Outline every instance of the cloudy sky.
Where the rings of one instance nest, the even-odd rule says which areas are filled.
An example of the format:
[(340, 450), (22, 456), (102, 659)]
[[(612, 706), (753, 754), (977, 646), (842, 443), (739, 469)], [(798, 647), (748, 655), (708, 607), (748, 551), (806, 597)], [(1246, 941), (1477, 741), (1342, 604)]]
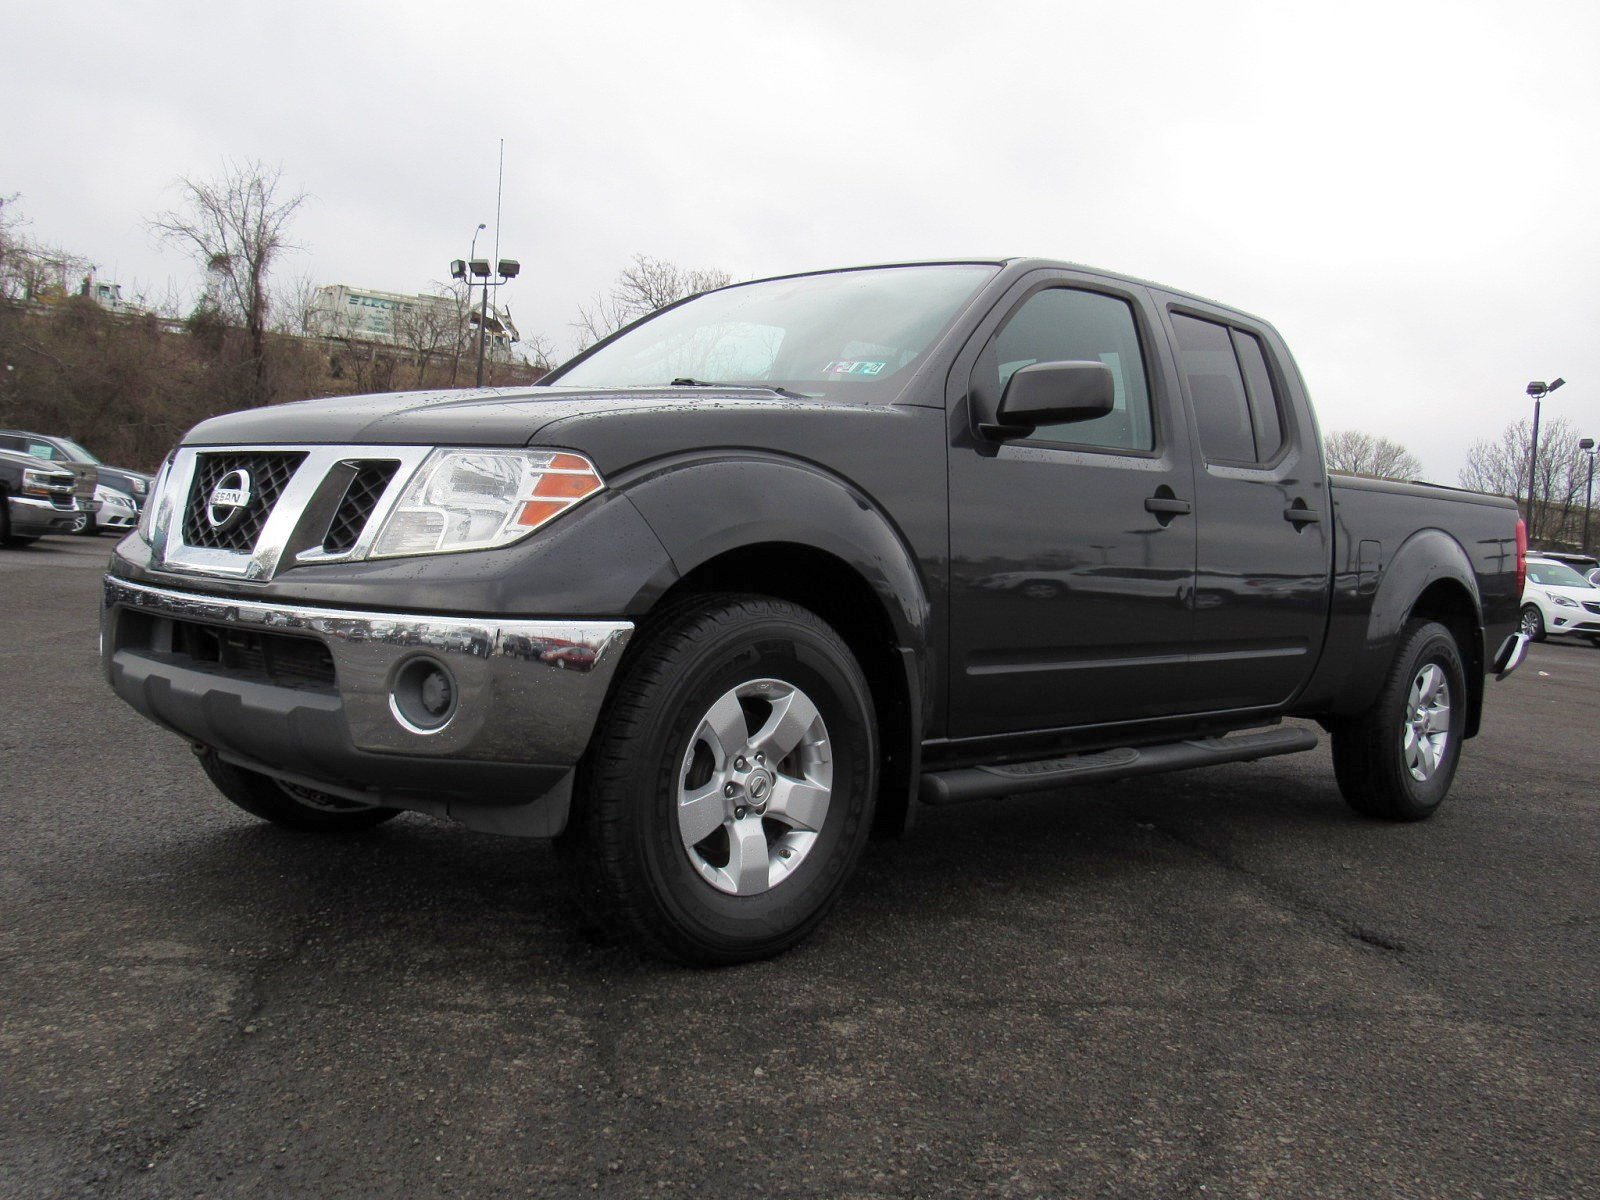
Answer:
[(0, 194), (18, 193), (35, 236), (70, 247), (153, 295), (196, 288), (190, 263), (150, 241), (144, 219), (174, 202), (177, 177), (217, 174), (226, 158), (266, 160), (311, 197), (293, 231), (304, 249), (283, 263), (282, 275), (413, 292), (444, 276), (481, 220), (494, 226), (498, 139), (507, 145), (500, 252), (525, 264), (505, 298), (520, 326), (570, 349), (573, 312), (638, 252), (749, 276), (864, 262), (981, 254), (1059, 257), (1147, 277), (1254, 311), (1275, 321), (1294, 349), (1328, 429), (1358, 428), (1400, 439), (1421, 456), (1432, 478), (1453, 483), (1470, 443), (1527, 414), (1526, 381), (1560, 375), (1570, 382), (1545, 408), (1600, 436), (1600, 4), (1139, 2), (947, 3), (942, 0), (459, 5), (380, 3), (178, 4), (81, 1), (10, 6), (0, 59), (9, 116), (0, 127)]

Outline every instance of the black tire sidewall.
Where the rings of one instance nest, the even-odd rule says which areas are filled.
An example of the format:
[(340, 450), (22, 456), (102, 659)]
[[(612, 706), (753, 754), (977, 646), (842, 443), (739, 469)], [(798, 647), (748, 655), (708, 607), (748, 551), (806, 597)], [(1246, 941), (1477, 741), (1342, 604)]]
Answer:
[[(646, 896), (658, 920), (651, 922), (675, 952), (706, 961), (735, 960), (778, 951), (802, 936), (827, 913), (857, 859), (869, 828), (876, 778), (876, 748), (870, 693), (858, 666), (838, 636), (819, 623), (769, 613), (742, 621), (703, 639), (650, 701), (652, 715), (642, 733), (623, 803), (627, 808), (621, 831), (627, 842), (624, 861), (644, 876)], [(821, 832), (798, 868), (771, 890), (754, 896), (735, 896), (719, 891), (697, 873), (681, 843), (675, 810), (683, 758), (700, 721), (716, 699), (742, 682), (773, 677), (801, 689), (816, 705), (827, 728), (833, 766), (832, 798)]]
[[(1448, 793), (1459, 762), (1466, 723), (1468, 700), (1465, 669), (1455, 639), (1445, 627), (1431, 622), (1418, 628), (1409, 641), (1401, 663), (1389, 684), (1379, 709), (1381, 747), (1379, 768), (1389, 776), (1389, 783), (1405, 816), (1425, 816), (1437, 808)], [(1451, 707), (1449, 736), (1442, 761), (1429, 779), (1418, 781), (1404, 763), (1402, 726), (1409, 703), (1410, 686), (1424, 666), (1434, 662), (1444, 670), (1450, 691)]]

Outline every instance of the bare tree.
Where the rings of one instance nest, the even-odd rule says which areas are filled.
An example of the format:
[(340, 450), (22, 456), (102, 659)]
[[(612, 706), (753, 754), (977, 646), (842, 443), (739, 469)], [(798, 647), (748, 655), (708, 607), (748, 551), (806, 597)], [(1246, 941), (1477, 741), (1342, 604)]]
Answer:
[(556, 365), (554, 342), (544, 335), (530, 334), (523, 338), (523, 354), (527, 362), (536, 370), (544, 374), (552, 370)]
[(1532, 422), (1524, 419), (1506, 427), (1498, 438), (1474, 443), (1459, 478), (1464, 487), (1511, 497), (1523, 502), (1531, 533), (1547, 541), (1573, 540), (1574, 513), (1580, 524), (1588, 465), (1587, 457), (1578, 447), (1580, 434), (1567, 418), (1559, 416), (1542, 421), (1534, 479), (1534, 510), (1527, 508)]
[(272, 332), (293, 336), (310, 336), (317, 333), (319, 324), (315, 304), (318, 287), (309, 275), (301, 274), (294, 277), (286, 284), (274, 289), (270, 304), (269, 328)]
[(88, 278), (95, 268), (88, 258), (59, 247), (45, 244), (26, 235), (24, 228), (27, 223), (17, 206), (18, 195), (0, 197), (0, 299), (26, 303), (59, 302), (86, 289)]
[(415, 369), (415, 386), (424, 387), (429, 366), (448, 355), (457, 355), (466, 337), (466, 311), (455, 290), (445, 285), (435, 284), (432, 291), (401, 307), (393, 314), (394, 341), (408, 351)]
[(181, 179), (182, 207), (155, 215), (148, 224), (162, 239), (188, 249), (215, 283), (225, 315), (242, 322), (246, 330), (252, 364), (254, 403), (266, 403), (266, 339), (269, 304), (268, 281), (271, 268), (282, 253), (294, 248), (287, 235), (291, 220), (306, 198), (305, 192), (283, 193), (282, 170), (253, 161), (226, 164), (223, 176), (210, 180)]
[(1336, 431), (1326, 437), (1324, 446), (1328, 469), (1379, 478), (1409, 480), (1418, 478), (1424, 472), (1421, 462), (1407, 447), (1391, 439), (1354, 430)]
[(668, 261), (636, 253), (632, 265), (620, 272), (608, 295), (595, 295), (587, 305), (579, 304), (577, 319), (572, 323), (578, 335), (579, 349), (584, 349), (630, 323), (686, 297), (727, 285), (734, 281), (729, 273), (719, 268), (686, 269)]

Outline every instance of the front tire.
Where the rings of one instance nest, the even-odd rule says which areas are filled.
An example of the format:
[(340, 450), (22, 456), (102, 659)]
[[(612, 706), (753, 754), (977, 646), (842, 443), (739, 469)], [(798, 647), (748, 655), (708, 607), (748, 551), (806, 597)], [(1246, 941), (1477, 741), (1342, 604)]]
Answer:
[(401, 810), (385, 807), (365, 806), (307, 788), (281, 782), (263, 774), (223, 761), (213, 750), (199, 754), (201, 766), (218, 790), (235, 805), (257, 817), (285, 827), (303, 831), (336, 833), (363, 830), (397, 817)]
[(1543, 642), (1546, 638), (1546, 629), (1542, 614), (1535, 605), (1530, 604), (1523, 607), (1520, 618), (1520, 630), (1534, 642)]
[(713, 596), (676, 608), (634, 646), (578, 774), (577, 811), (561, 848), (581, 892), (593, 894), (655, 954), (685, 962), (718, 965), (763, 958), (783, 951), (807, 936), (828, 915), (862, 851), (870, 828), (877, 783), (877, 731), (869, 687), (849, 647), (820, 617), (787, 601), (751, 596)]
[(1438, 622), (1414, 620), (1405, 626), (1389, 673), (1373, 705), (1364, 713), (1332, 723), (1332, 754), (1337, 782), (1350, 807), (1366, 816), (1395, 821), (1418, 821), (1433, 814), (1447, 794), (1457, 767), (1466, 721), (1468, 696), (1465, 669), (1453, 634)]

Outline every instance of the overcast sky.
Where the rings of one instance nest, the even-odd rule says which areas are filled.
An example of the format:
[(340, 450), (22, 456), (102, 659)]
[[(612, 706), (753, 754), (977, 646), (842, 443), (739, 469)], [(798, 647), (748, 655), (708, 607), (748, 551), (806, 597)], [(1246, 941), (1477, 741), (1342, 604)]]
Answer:
[(1453, 482), (1470, 443), (1529, 413), (1525, 383), (1561, 374), (1570, 382), (1545, 408), (1600, 436), (1600, 3), (1000, 3), (893, 2), (511, 4), (463, 6), (381, 3), (167, 4), (77, 1), (9, 6), (0, 60), (8, 116), (0, 127), (0, 195), (18, 192), (33, 235), (83, 253), (125, 284), (193, 295), (197, 274), (181, 255), (153, 244), (143, 221), (176, 200), (176, 178), (217, 174), (226, 158), (267, 160), (309, 196), (281, 275), (414, 292), (445, 276), (480, 220), (494, 228), (497, 141), (507, 144), (500, 253), (523, 261), (523, 275), (503, 296), (520, 326), (571, 350), (574, 309), (639, 252), (748, 277), (835, 265), (967, 255), (1042, 255), (1133, 273), (1251, 310), (1275, 322), (1294, 350), (1328, 430), (1360, 428), (1404, 441), (1438, 481)]

